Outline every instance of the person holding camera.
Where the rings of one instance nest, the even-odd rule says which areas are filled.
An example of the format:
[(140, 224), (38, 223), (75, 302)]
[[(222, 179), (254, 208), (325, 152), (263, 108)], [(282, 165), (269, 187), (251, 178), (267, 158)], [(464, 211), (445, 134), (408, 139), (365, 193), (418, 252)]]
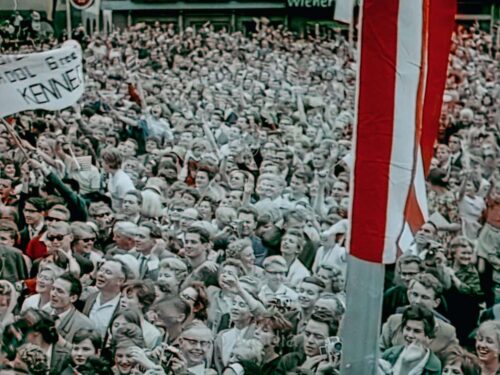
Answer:
[(421, 226), (415, 235), (415, 239), (414, 240), (407, 249), (403, 249), (403, 253), (406, 255), (411, 255), (420, 256), (421, 254), (426, 248), (428, 244), (436, 240), (437, 236), (438, 229), (436, 225), (432, 222), (428, 221)]
[(276, 375), (286, 375), (289, 371), (293, 371), (299, 368), (313, 371), (315, 373), (328, 373), (331, 366), (325, 362), (332, 360), (327, 354), (325, 350), (325, 343), (328, 338), (337, 335), (338, 325), (335, 321), (328, 316), (323, 314), (313, 314), (306, 323), (303, 333), (304, 339), (302, 346), (302, 350), (290, 353), (282, 357), (275, 371)]
[(292, 302), (296, 302), (298, 299), (298, 294), (292, 289), (285, 284), (287, 271), (287, 264), (285, 259), (281, 256), (270, 256), (265, 259), (263, 263), (264, 271), (264, 278), (265, 284), (263, 285), (259, 294), (259, 299), (266, 305), (271, 301), (283, 297)]
[(199, 375), (212, 374), (213, 370), (209, 369), (213, 345), (213, 335), (210, 329), (202, 322), (198, 320), (194, 321), (186, 325), (174, 343), (170, 344), (164, 343), (159, 346), (150, 352), (146, 351), (139, 345), (134, 345), (130, 347), (126, 353), (129, 361), (136, 368), (147, 374), (192, 375)]

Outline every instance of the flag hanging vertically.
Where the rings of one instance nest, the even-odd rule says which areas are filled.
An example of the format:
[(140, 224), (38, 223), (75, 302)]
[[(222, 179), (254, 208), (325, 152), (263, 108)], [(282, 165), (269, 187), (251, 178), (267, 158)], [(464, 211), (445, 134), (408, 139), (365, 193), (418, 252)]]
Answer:
[(358, 82), (356, 109), (356, 125), (354, 133), (354, 159), (352, 175), (349, 247), (351, 255), (363, 260), (380, 263), (393, 263), (396, 258), (397, 243), (405, 224), (411, 228), (424, 219), (426, 209), (422, 200), (422, 176), (427, 172), (438, 127), (438, 122), (442, 101), (457, 0), (363, 0), (361, 8)]

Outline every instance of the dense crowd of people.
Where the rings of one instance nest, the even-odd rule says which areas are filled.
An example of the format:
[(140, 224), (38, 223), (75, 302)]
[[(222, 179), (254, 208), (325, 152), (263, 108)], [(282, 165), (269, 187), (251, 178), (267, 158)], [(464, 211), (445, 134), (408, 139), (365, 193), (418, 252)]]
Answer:
[[(137, 25), (105, 35), (82, 36), (87, 90), (76, 106), (56, 112), (35, 111), (19, 113), (0, 126), (0, 330), (2, 341), (0, 368), (1, 374), (149, 374), (227, 374), (337, 374), (341, 356), (347, 266), (346, 233), (348, 229), (349, 193), (356, 70), (355, 50), (339, 32), (332, 38), (310, 37), (301, 39), (282, 26), (273, 27), (263, 18), (252, 35), (214, 31), (210, 24), (177, 33), (173, 25)], [(435, 157), (427, 180), (429, 220), (420, 228), (413, 243), (402, 250), (395, 267), (387, 266), (380, 345), (380, 374), (500, 375), (500, 215), (499, 124), (500, 85), (499, 56), (490, 34), (475, 27), (458, 27), (454, 37)], [(56, 39), (19, 46), (1, 46), (4, 52), (41, 50), (57, 46)]]

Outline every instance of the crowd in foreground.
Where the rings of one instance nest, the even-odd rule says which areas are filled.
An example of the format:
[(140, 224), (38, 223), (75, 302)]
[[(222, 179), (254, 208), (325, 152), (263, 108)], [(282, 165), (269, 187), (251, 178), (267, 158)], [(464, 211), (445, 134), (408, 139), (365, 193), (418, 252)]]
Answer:
[[(172, 25), (138, 25), (106, 35), (78, 36), (84, 48), (86, 92), (77, 105), (58, 112), (24, 112), (9, 118), (10, 127), (0, 127), (0, 290), (1, 374), (86, 375), (167, 374), (338, 374), (342, 348), (342, 331), (345, 312), (346, 246), (356, 69), (355, 50), (339, 33), (332, 40), (317, 36), (300, 39), (283, 27), (273, 28), (263, 18), (252, 35), (214, 31), (210, 25), (177, 33)], [(395, 267), (387, 267), (380, 341), (380, 374), (437, 374), (500, 375), (500, 225), (499, 114), (500, 90), (499, 57), (490, 35), (476, 28), (458, 28), (454, 36), (439, 135), (427, 183), (430, 219), (420, 229), (411, 244), (403, 247)], [(22, 52), (53, 48), (57, 40), (15, 47)]]

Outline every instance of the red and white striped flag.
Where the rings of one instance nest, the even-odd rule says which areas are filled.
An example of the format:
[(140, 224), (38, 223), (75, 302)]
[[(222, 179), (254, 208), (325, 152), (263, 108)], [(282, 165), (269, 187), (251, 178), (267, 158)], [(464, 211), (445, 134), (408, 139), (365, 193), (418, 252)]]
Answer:
[(392, 263), (396, 261), (397, 245), (405, 225), (412, 229), (424, 220), (426, 214), (424, 177), (430, 163), (433, 145), (437, 135), (438, 123), (446, 77), (447, 66), (456, 9), (456, 0), (363, 0), (361, 7), (359, 61), (356, 118), (356, 125), (354, 133), (354, 161), (352, 174), (350, 227), (349, 240), (350, 254), (360, 259), (378, 263)]

